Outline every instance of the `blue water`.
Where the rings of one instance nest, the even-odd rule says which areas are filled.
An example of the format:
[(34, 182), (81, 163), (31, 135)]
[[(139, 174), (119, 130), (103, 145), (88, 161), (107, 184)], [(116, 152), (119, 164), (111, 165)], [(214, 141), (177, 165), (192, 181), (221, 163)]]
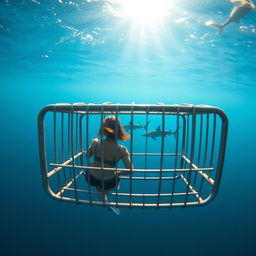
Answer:
[[(173, 7), (166, 18), (158, 26), (142, 28), (115, 14), (119, 7), (110, 2), (80, 0), (76, 1), (2, 0), (0, 4), (0, 82), (1, 113), (0, 118), (1, 171), (0, 175), (1, 215), (1, 255), (116, 255), (254, 255), (256, 219), (255, 178), (255, 110), (256, 28), (255, 9), (242, 19), (241, 24), (229, 24), (220, 37), (213, 28), (203, 25), (208, 20), (223, 22), (233, 6), (227, 1), (203, 1), (173, 0)], [(66, 102), (102, 103), (107, 101), (118, 103), (153, 103), (162, 102), (166, 104), (185, 103), (213, 105), (223, 109), (229, 118), (229, 132), (226, 158), (219, 193), (213, 202), (204, 207), (167, 210), (136, 210), (122, 209), (120, 217), (99, 207), (79, 206), (57, 202), (47, 196), (42, 186), (39, 164), (37, 134), (37, 116), (41, 108), (48, 104)]]

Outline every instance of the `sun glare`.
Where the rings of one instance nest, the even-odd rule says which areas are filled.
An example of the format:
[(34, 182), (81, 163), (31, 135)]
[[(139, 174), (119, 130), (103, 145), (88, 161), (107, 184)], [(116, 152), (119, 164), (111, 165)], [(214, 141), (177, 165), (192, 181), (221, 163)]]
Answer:
[(131, 22), (142, 26), (148, 26), (155, 25), (161, 22), (168, 14), (168, 10), (170, 6), (170, 0), (120, 0), (120, 2), (122, 10), (122, 16), (126, 18), (130, 19)]

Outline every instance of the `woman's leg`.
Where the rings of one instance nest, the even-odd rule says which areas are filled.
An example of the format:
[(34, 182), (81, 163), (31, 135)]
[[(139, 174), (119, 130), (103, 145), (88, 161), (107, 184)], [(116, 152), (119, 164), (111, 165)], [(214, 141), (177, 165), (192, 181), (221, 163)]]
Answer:
[(103, 188), (97, 187), (96, 188), (96, 189), (98, 193), (98, 197), (99, 197), (101, 201), (107, 201), (107, 191), (102, 189)]
[[(98, 197), (99, 197), (101, 201), (103, 201), (107, 202), (108, 200), (107, 195), (108, 191), (104, 190), (101, 189), (103, 188), (97, 187), (96, 188), (96, 189), (98, 193)], [(111, 206), (107, 206), (107, 209), (113, 212), (118, 215), (120, 215), (120, 210), (118, 208)]]

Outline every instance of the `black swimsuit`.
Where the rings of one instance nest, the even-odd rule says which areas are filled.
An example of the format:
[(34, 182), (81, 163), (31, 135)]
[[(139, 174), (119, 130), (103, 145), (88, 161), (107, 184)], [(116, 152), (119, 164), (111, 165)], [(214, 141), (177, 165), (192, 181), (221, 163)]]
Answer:
[[(108, 180), (97, 179), (99, 178), (94, 177), (91, 173), (87, 171), (86, 174), (86, 179), (89, 185), (99, 187), (104, 190), (108, 190), (115, 189), (119, 183), (120, 179), (117, 175), (113, 178)], [(116, 168), (118, 160), (117, 162), (115, 158), (113, 161), (103, 160), (104, 163), (109, 165)], [(96, 156), (96, 149), (99, 142), (100, 141), (98, 141), (95, 147), (94, 152), (94, 160), (100, 162), (102, 161), (100, 157)], [(121, 147), (122, 146), (119, 146), (117, 152), (118, 153)]]

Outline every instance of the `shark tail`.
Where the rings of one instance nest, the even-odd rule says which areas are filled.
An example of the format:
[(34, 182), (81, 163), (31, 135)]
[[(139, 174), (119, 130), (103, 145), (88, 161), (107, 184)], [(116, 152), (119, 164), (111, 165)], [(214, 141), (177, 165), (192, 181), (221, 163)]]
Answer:
[(174, 133), (173, 131), (173, 134), (176, 140), (177, 138), (177, 134), (178, 130), (182, 127), (179, 126), (175, 131)]
[(144, 125), (144, 129), (147, 130), (148, 124), (149, 126), (150, 121), (149, 121)]
[(209, 21), (204, 24), (207, 26), (213, 27), (219, 29), (219, 34), (222, 34), (224, 26), (224, 24), (218, 24), (211, 21)]

